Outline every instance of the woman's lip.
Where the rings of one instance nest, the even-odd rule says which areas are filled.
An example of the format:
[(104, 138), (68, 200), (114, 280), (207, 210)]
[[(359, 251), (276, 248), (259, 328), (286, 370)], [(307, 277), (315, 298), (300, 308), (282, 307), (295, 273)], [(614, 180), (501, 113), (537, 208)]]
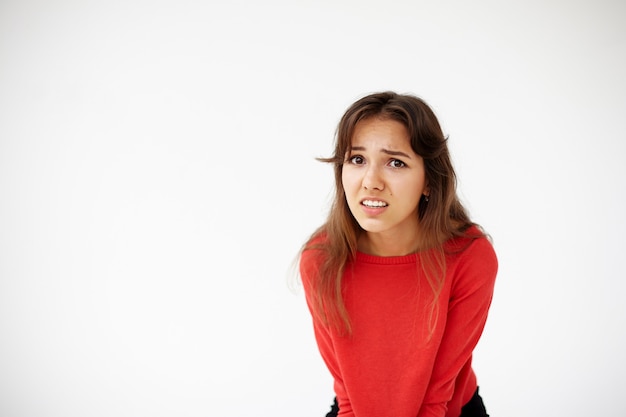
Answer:
[[(361, 208), (364, 214), (368, 216), (378, 216), (388, 208), (388, 203), (383, 200), (375, 198), (365, 198), (360, 201)], [(364, 203), (366, 202), (376, 202), (383, 205), (373, 206), (369, 206)]]
[(387, 206), (375, 207), (371, 207), (361, 204), (361, 209), (363, 213), (367, 216), (373, 216), (371, 217), (377, 216), (381, 214), (388, 208)]

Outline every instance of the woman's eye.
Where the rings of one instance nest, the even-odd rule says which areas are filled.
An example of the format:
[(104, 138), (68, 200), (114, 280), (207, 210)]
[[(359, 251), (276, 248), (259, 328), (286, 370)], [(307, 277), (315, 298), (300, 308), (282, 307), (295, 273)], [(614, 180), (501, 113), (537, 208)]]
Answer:
[(359, 165), (363, 163), (364, 161), (363, 157), (359, 156), (353, 156), (349, 158), (349, 162), (353, 164)]
[(401, 168), (405, 166), (406, 166), (406, 164), (400, 160), (394, 159), (395, 160), (391, 160), (389, 164), (394, 168)]

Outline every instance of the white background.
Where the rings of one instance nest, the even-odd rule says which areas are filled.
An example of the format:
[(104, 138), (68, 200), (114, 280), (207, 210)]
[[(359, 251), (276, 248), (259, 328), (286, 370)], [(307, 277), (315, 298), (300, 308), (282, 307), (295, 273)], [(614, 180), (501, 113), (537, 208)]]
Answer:
[(491, 316), (474, 358), (482, 393), (492, 416), (626, 416), (626, 325), (624, 251), (626, 192), (626, 3), (619, 1), (300, 1), (1, 1), (0, 6), (0, 415), (9, 417), (162, 416), (323, 416), (332, 400), (331, 380), (318, 355), (301, 290), (290, 291), (291, 264), (305, 238), (324, 220), (332, 192), (332, 169), (313, 158), (330, 155), (335, 126), (346, 107), (364, 94), (389, 89), (422, 96), (440, 116), (460, 178), (460, 193), (473, 217), (491, 233), (501, 264)]

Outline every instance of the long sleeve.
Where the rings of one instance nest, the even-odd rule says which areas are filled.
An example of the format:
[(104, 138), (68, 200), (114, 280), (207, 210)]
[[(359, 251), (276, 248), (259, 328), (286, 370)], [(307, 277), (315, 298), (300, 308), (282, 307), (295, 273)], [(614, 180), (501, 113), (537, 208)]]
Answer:
[[(472, 353), (479, 340), (484, 328), (492, 299), (497, 269), (497, 260), (491, 245), (485, 240), (476, 240), (472, 246), (465, 251), (454, 265), (455, 270), (449, 272), (453, 278), (444, 333), (440, 344), (428, 388), (418, 417), (442, 417), (447, 415), (456, 416), (460, 415), (461, 408), (469, 398), (461, 398), (461, 402), (451, 402), (459, 375), (470, 371)], [(467, 394), (473, 393), (473, 388)]]
[(317, 268), (317, 260), (312, 252), (305, 252), (300, 262), (300, 273), (305, 291), (307, 305), (313, 318), (313, 324), (314, 334), (320, 354), (334, 380), (334, 390), (337, 397), (342, 416), (351, 417), (355, 417), (344, 386), (339, 364), (336, 357), (330, 330), (316, 318), (316, 314), (312, 307), (312, 280)]
[(318, 346), (321, 355), (334, 380), (334, 390), (338, 400), (338, 404), (341, 411), (341, 416), (353, 417), (354, 415), (350, 401), (344, 385), (343, 378), (340, 371), (340, 367), (337, 361), (329, 331), (324, 326), (319, 323), (314, 323), (314, 328), (315, 336)]

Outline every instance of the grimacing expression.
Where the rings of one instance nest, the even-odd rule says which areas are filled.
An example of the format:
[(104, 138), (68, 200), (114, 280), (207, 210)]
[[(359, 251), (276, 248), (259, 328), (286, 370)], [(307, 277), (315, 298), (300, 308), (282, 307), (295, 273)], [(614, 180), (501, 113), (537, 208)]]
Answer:
[(361, 227), (368, 233), (383, 234), (387, 237), (411, 239), (411, 234), (417, 233), (417, 227), (419, 222), (417, 212), (420, 199), (428, 191), (423, 158), (414, 152), (410, 143), (410, 138), (406, 128), (401, 122), (386, 118), (372, 117), (358, 122), (355, 128), (342, 170), (342, 183), (349, 209)]

